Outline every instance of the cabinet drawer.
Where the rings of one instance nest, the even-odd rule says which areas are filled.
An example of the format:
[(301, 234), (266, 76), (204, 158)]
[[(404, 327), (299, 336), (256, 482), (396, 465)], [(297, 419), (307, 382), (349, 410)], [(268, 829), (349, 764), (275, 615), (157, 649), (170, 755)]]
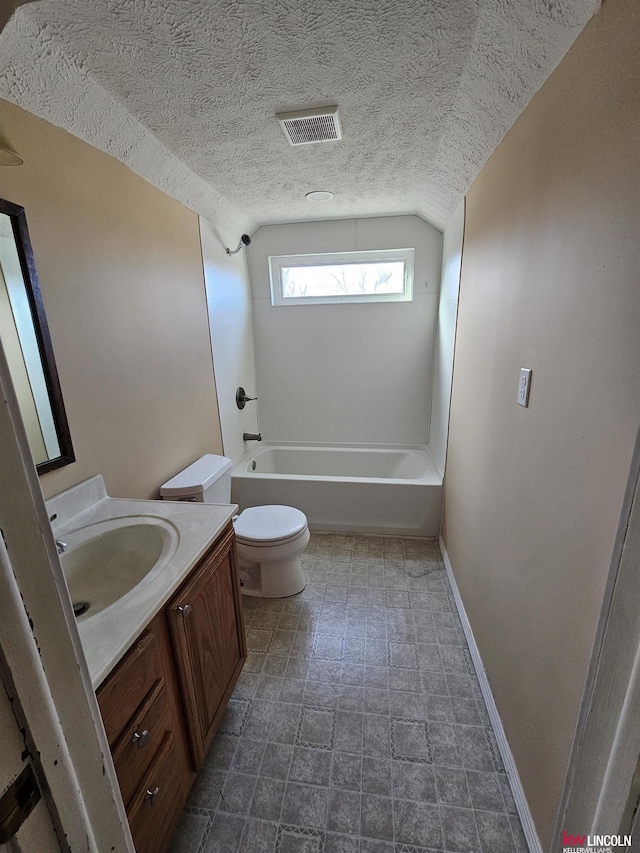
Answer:
[(142, 703), (153, 686), (164, 675), (159, 644), (154, 630), (146, 630), (97, 692), (97, 696), (109, 743), (111, 748)]
[(169, 833), (176, 819), (177, 813), (182, 808), (182, 798), (175, 796), (175, 786), (173, 779), (176, 756), (176, 743), (172, 733), (168, 732), (165, 736), (159, 749), (132, 800), (128, 812), (130, 826), (137, 853), (160, 853), (165, 850), (170, 840)]
[(171, 714), (164, 679), (159, 679), (155, 684), (130, 722), (117, 740), (112, 752), (124, 803), (128, 805), (152, 760), (158, 750), (167, 731), (171, 730)]

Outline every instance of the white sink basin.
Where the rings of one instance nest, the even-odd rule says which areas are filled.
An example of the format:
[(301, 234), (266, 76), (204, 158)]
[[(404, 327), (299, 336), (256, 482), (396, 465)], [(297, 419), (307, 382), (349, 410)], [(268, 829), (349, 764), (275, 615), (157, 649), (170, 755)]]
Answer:
[(176, 526), (165, 518), (148, 515), (132, 515), (93, 523), (69, 532), (63, 537), (68, 549), (61, 557), (63, 569), (73, 604), (80, 622), (123, 602), (127, 595), (153, 579), (167, 566), (176, 551), (180, 537)]

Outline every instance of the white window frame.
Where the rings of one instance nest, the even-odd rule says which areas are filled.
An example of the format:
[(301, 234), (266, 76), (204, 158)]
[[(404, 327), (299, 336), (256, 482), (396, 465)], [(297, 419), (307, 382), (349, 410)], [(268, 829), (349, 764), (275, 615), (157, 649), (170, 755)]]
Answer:
[[(414, 248), (394, 249), (313, 254), (300, 254), (281, 256), (269, 256), (269, 264), (271, 295), (271, 305), (277, 307), (322, 304), (391, 302), (407, 302), (413, 300), (414, 256)], [(400, 293), (358, 294), (322, 296), (283, 297), (281, 271), (283, 267), (302, 266), (314, 266), (387, 261), (389, 260), (401, 260), (405, 262), (404, 290)]]

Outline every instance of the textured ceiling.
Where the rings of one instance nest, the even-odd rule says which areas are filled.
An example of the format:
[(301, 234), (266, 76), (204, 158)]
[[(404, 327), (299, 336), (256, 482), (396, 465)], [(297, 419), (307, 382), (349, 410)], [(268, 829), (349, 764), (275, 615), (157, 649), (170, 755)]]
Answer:
[[(19, 9), (0, 37), (0, 95), (101, 148), (218, 225), (224, 231), (271, 222), (339, 216), (416, 213), (442, 229), (489, 155), (599, 6), (596, 0), (247, 0), (42, 0)], [(277, 112), (338, 103), (344, 129), (341, 142), (289, 147), (273, 114)], [(336, 198), (321, 205), (304, 201), (306, 191), (330, 189)]]

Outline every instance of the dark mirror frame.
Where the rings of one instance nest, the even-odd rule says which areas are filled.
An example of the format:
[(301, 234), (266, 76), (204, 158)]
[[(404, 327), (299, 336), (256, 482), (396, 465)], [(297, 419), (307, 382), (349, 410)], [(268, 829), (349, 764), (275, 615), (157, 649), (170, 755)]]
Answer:
[(15, 241), (27, 294), (54, 421), (60, 450), (60, 456), (35, 465), (39, 475), (74, 462), (75, 458), (48, 326), (27, 225), (25, 211), (22, 206), (0, 199), (0, 212), (10, 217)]

